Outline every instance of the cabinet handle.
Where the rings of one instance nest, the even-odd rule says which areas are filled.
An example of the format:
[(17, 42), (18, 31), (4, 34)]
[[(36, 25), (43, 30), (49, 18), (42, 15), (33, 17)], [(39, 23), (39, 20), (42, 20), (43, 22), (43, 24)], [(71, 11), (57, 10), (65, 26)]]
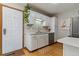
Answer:
[(3, 29), (3, 34), (6, 35), (6, 28)]

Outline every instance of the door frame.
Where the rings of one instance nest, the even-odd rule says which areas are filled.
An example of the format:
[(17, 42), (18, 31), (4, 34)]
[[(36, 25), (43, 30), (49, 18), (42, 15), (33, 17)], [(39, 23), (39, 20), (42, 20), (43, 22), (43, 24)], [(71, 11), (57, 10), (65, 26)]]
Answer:
[(0, 36), (0, 51), (1, 49), (0, 54), (2, 54), (2, 5), (0, 3), (0, 17), (1, 15), (0, 20), (0, 25), (1, 23), (0, 28), (0, 33), (1, 31)]

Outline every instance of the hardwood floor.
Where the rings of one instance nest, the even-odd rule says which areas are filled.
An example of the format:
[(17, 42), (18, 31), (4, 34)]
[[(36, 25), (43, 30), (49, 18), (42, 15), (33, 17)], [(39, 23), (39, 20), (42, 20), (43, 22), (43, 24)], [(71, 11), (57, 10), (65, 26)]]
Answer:
[(49, 46), (42, 48), (33, 52), (28, 52), (28, 50), (24, 49), (23, 50), (26, 56), (63, 56), (63, 44), (58, 43), (54, 43), (56, 44), (53, 44)]
[(24, 56), (25, 55), (23, 51), (23, 49), (21, 49), (8, 53), (7, 53), (2, 56)]
[(23, 49), (12, 52), (13, 54), (7, 56), (63, 56), (63, 44), (59, 43), (56, 43), (45, 47), (32, 52), (30, 52), (26, 49), (25, 48)]

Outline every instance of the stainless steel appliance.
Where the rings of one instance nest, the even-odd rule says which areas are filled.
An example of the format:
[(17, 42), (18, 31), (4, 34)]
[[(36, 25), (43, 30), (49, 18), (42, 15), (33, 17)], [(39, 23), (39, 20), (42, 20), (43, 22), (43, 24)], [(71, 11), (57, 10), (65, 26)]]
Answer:
[(49, 33), (49, 44), (53, 44), (54, 42), (54, 33)]
[(73, 17), (72, 20), (72, 30), (71, 28), (72, 32), (71, 37), (78, 37), (79, 39), (79, 16), (77, 17)]

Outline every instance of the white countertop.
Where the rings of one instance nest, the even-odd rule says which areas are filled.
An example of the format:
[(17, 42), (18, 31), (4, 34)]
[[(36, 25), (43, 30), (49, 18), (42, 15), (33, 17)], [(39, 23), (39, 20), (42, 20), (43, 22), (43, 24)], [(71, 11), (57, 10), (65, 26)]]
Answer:
[[(31, 35), (39, 35), (48, 34), (52, 32), (37, 32), (35, 33), (31, 33)], [(54, 33), (53, 31), (52, 33)]]
[(63, 38), (62, 38), (58, 40), (57, 41), (64, 44), (70, 45), (76, 47), (78, 47), (79, 49), (79, 38), (69, 37), (65, 37)]

